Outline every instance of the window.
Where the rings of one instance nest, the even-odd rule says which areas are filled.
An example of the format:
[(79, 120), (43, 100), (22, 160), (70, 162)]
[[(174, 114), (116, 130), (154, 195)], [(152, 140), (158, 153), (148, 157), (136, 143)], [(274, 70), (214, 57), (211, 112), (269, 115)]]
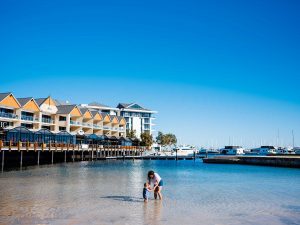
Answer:
[(66, 127), (61, 127), (60, 125), (59, 130), (60, 131), (66, 131)]
[(24, 127), (28, 128), (29, 129), (33, 129), (33, 124), (29, 124), (21, 123), (21, 126)]
[(51, 130), (50, 126), (43, 126), (40, 128), (45, 129)]
[(59, 121), (66, 121), (66, 117), (64, 116), (59, 116)]

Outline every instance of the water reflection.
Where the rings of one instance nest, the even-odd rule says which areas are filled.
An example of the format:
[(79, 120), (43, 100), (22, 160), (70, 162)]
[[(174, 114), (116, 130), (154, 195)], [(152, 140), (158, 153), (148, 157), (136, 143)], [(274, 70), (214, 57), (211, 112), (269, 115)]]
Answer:
[(152, 225), (161, 224), (161, 214), (163, 203), (162, 201), (158, 200), (153, 200), (143, 204), (143, 216), (145, 224), (150, 224)]

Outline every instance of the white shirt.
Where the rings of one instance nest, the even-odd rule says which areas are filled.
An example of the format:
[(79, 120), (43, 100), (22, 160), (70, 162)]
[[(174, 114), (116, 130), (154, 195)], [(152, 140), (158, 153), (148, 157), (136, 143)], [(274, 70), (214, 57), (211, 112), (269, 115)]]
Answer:
[(150, 180), (150, 184), (154, 184), (153, 185), (157, 182), (158, 184), (161, 180), (161, 177), (158, 175), (160, 174), (154, 173), (154, 177), (151, 179)]

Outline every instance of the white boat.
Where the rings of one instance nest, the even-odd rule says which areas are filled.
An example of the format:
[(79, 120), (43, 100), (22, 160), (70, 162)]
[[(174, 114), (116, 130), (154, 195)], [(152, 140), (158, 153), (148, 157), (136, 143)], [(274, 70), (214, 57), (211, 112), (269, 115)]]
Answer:
[(260, 155), (275, 154), (277, 153), (276, 150), (277, 149), (273, 146), (260, 146), (262, 147), (252, 149), (245, 154)]
[(283, 155), (295, 154), (295, 150), (294, 152), (293, 148), (288, 147), (284, 148), (279, 147), (276, 152), (276, 154), (285, 154)]
[(196, 151), (195, 147), (191, 146), (181, 146), (174, 148), (173, 151), (175, 154), (175, 156), (177, 151), (177, 156), (192, 156), (197, 153), (197, 149)]
[(244, 149), (240, 146), (225, 146), (225, 148), (221, 148), (220, 151), (221, 154), (232, 155), (237, 155), (244, 154)]
[(300, 155), (300, 147), (294, 147), (293, 149), (295, 153), (295, 154)]
[(220, 153), (218, 149), (214, 149), (212, 148), (208, 149), (202, 148), (199, 150), (199, 154), (219, 154)]

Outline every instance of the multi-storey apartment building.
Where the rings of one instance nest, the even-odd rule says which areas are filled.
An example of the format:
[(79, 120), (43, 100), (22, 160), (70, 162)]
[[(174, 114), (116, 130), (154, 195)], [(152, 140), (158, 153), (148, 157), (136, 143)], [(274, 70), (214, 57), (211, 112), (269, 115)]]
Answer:
[(148, 132), (152, 134), (154, 130), (153, 127), (155, 125), (153, 122), (155, 118), (154, 114), (158, 112), (144, 108), (138, 104), (136, 103), (129, 103), (131, 104), (123, 103), (119, 103), (117, 107), (119, 110), (120, 116), (125, 118), (126, 122), (126, 129), (129, 130), (135, 130), (136, 132), (137, 137), (140, 137), (141, 133)]
[(141, 133), (148, 132), (152, 134), (154, 130), (153, 127), (155, 125), (154, 122), (155, 117), (153, 116), (158, 112), (151, 110), (147, 109), (143, 107), (136, 103), (132, 103), (128, 104), (124, 103), (119, 103), (116, 108), (111, 107), (95, 102), (88, 104), (83, 104), (80, 106), (87, 108), (96, 110), (107, 113), (111, 115), (117, 115), (117, 116), (125, 118), (126, 122), (126, 130), (135, 130), (137, 135), (135, 136), (140, 137)]
[(91, 135), (91, 134), (112, 136), (119, 137), (126, 137), (126, 121), (124, 117), (101, 112), (96, 109), (92, 109), (85, 107), (81, 107), (74, 104), (61, 103), (55, 100), (51, 96), (44, 98), (37, 98), (35, 99), (31, 97), (25, 98), (17, 98), (11, 93), (0, 93), (0, 128), (12, 129), (18, 127), (25, 127), (31, 131), (37, 131), (42, 129), (46, 129), (54, 133), (65, 132), (75, 135), (77, 134), (82, 135)]

